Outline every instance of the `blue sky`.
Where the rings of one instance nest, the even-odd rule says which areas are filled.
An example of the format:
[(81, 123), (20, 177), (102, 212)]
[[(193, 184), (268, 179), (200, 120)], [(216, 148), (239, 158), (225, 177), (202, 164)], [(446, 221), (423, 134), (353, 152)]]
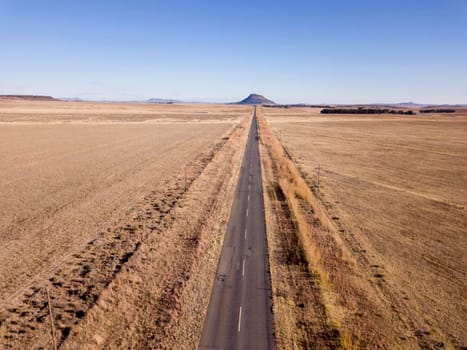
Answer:
[(124, 100), (157, 97), (188, 100), (225, 101), (239, 100), (252, 91), (283, 103), (353, 103), (410, 101), (432, 103), (467, 103), (467, 0), (393, 0), (352, 1), (344, 0), (224, 1), (198, 0), (142, 1), (0, 0), (0, 94), (45, 94), (61, 97), (75, 97)]

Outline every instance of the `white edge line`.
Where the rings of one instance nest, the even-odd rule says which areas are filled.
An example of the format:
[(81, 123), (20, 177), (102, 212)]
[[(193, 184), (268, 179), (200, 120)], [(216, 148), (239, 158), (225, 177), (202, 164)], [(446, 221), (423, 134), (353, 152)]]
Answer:
[(238, 327), (238, 332), (240, 332), (241, 328), (241, 323), (242, 311), (242, 307), (240, 306), (239, 312)]

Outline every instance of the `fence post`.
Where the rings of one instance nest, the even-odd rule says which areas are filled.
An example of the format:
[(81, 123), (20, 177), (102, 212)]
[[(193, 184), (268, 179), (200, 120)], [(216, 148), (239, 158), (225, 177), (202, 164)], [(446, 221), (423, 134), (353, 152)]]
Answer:
[(48, 303), (48, 308), (50, 320), (51, 330), (52, 341), (53, 349), (56, 350), (57, 350), (56, 335), (54, 321), (52, 310), (51, 300), (48, 288), (46, 288), (46, 291)]

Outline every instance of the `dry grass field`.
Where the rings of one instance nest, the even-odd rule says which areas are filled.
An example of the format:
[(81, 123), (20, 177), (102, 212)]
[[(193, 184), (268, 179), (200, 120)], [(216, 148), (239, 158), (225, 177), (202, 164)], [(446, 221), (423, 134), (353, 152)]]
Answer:
[[(193, 348), (198, 344), (237, 181), (251, 117), (251, 107), (212, 105), (170, 105), (8, 100), (0, 101), (0, 349), (52, 348), (52, 330), (58, 346), (65, 349), (152, 348)], [(273, 295), (276, 342), (280, 349), (398, 348), (457, 349), (466, 348), (467, 284), (466, 236), (467, 215), (467, 111), (446, 115), (401, 116), (397, 115), (321, 115), (318, 108), (258, 108), (265, 207)], [(320, 187), (317, 191), (316, 165), (320, 164)], [(53, 330), (50, 321), (49, 305), (53, 311)]]
[[(106, 103), (19, 101), (1, 100), (0, 105), (0, 261), (0, 347), (28, 348), (32, 344), (46, 344), (51, 339), (46, 331), (44, 288), (48, 286), (57, 309), (57, 337), (62, 343), (71, 331), (70, 326), (81, 320), (109, 283), (141, 246), (148, 232), (156, 231), (160, 234), (169, 223), (164, 217), (170, 214), (186, 191), (185, 183), (189, 186), (196, 182), (216, 154), (226, 149), (235, 126), (251, 113), (249, 107), (196, 105), (165, 105)], [(234, 174), (219, 176), (220, 187)], [(242, 137), (238, 136), (237, 145), (230, 151), (240, 152)], [(209, 186), (205, 174), (204, 185)]]
[(231, 105), (173, 104), (174, 105), (139, 103), (115, 103), (67, 102), (57, 101), (45, 102), (41, 101), (19, 100), (0, 99), (0, 123), (23, 122), (29, 124), (36, 122), (63, 123), (116, 123), (121, 122), (126, 124), (131, 123), (185, 123), (189, 122), (204, 123), (232, 123), (238, 120), (239, 115), (247, 111), (247, 107)]
[[(335, 298), (334, 306), (342, 307), (342, 313), (334, 312), (338, 319), (347, 319), (341, 314), (350, 313), (355, 321), (357, 313), (349, 301), (353, 297), (355, 305), (373, 305), (374, 315), (367, 316), (367, 322), (377, 326), (386, 324), (388, 328), (378, 330), (386, 340), (365, 343), (384, 348), (411, 348), (416, 344), (422, 348), (465, 348), (467, 344), (466, 256), (467, 230), (467, 113), (461, 112), (449, 115), (399, 116), (381, 115), (367, 116), (345, 115), (320, 115), (318, 109), (303, 108), (277, 109), (262, 108), (260, 113), (265, 116), (269, 127), (281, 141), (317, 198), (316, 165), (320, 165), (320, 205), (332, 221), (337, 233), (333, 241), (344, 256), (342, 264), (333, 262), (333, 255), (326, 251), (324, 241), (316, 243), (317, 253), (329, 258), (318, 262)], [(372, 329), (369, 325), (362, 325), (360, 335), (348, 324), (342, 324), (340, 329), (352, 333), (348, 338), (357, 348), (365, 338), (365, 328)], [(341, 277), (336, 270), (345, 265), (353, 274), (346, 288), (338, 289)], [(339, 302), (339, 294), (348, 294)], [(314, 240), (325, 239), (316, 234)]]

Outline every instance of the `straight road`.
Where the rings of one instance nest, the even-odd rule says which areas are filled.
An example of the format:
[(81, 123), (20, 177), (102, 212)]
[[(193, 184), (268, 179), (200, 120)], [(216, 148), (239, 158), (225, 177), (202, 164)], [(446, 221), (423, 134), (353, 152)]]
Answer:
[(224, 241), (220, 259), (218, 265), (216, 278), (211, 295), (209, 306), (199, 347), (201, 349), (276, 349), (273, 337), (273, 322), (270, 279), (269, 275), (263, 199), (256, 114), (255, 106), (235, 198), (233, 202), (228, 228)]

